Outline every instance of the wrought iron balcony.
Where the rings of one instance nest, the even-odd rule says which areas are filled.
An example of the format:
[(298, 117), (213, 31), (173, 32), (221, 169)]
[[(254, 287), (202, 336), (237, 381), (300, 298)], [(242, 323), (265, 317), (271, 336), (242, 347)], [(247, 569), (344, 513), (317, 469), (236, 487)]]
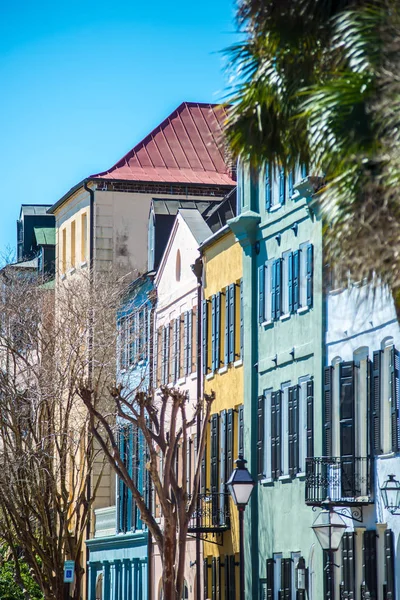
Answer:
[(189, 525), (189, 533), (222, 533), (230, 528), (229, 499), (229, 493), (208, 493), (199, 495), (199, 507), (194, 513)]
[(367, 457), (315, 457), (306, 459), (306, 505), (317, 505), (329, 497), (332, 503), (340, 505), (366, 504), (372, 502), (371, 460)]

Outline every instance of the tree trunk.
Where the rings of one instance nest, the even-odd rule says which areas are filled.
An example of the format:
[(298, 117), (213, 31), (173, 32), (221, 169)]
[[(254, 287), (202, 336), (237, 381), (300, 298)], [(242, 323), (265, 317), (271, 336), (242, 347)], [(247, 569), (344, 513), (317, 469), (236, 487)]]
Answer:
[(176, 589), (175, 573), (176, 543), (176, 527), (175, 518), (165, 519), (164, 538), (164, 544), (161, 559), (162, 557), (163, 575), (163, 600), (178, 600)]

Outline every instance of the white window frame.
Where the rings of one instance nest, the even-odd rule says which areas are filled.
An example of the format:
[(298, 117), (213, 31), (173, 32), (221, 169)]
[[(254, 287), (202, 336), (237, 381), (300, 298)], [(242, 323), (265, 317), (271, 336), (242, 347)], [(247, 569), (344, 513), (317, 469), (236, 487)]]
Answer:
[(274, 600), (279, 600), (280, 591), (281, 585), (281, 567), (282, 553), (274, 553), (273, 556), (274, 564), (273, 568), (274, 574)]
[(301, 556), (301, 552), (299, 551), (295, 551), (297, 552), (291, 552), (291, 562), (292, 560), (291, 567), (291, 592), (292, 600), (296, 600), (296, 593), (297, 591), (295, 585), (296, 578), (295, 577), (296, 566)]
[(281, 456), (282, 474), (278, 479), (286, 479), (289, 475), (289, 430), (288, 432), (289, 424), (289, 413), (288, 409), (289, 389), (291, 382), (286, 382), (281, 385), (281, 418), (282, 416), (281, 425)]

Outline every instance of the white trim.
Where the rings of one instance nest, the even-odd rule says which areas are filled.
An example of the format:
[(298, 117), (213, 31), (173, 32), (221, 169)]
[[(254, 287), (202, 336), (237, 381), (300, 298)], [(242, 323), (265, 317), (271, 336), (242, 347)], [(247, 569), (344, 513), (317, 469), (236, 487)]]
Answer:
[(291, 313), (285, 313), (285, 314), (280, 316), (279, 319), (280, 321), (284, 321), (288, 320), (291, 316)]
[(234, 368), (235, 368), (239, 367), (243, 365), (243, 360), (241, 359), (239, 359), (233, 363)]
[(207, 374), (205, 378), (206, 378), (207, 382), (208, 381), (214, 378), (215, 374), (214, 376), (214, 372)]
[(265, 321), (260, 324), (264, 327), (267, 327), (273, 325), (273, 321), (271, 320), (267, 321)]
[(80, 267), (82, 268), (86, 267), (88, 263), (87, 262), (86, 260), (80, 263)]
[(186, 382), (186, 377), (184, 376), (177, 380), (177, 384), (180, 385), (185, 384)]
[(281, 481), (291, 481), (292, 479), (292, 477), (290, 475), (286, 474), (279, 476), (278, 480)]
[(227, 372), (228, 371), (228, 367), (226, 364), (225, 366), (220, 368), (217, 372), (221, 375)]
[(301, 307), (297, 309), (297, 313), (300, 314), (301, 314), (305, 313), (309, 311), (309, 307), (307, 306), (301, 306)]

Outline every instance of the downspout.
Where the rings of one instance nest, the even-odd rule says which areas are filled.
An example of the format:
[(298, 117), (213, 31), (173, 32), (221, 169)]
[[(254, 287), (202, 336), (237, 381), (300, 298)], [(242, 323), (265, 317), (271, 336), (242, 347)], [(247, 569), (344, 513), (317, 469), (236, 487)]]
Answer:
[[(201, 337), (202, 318), (201, 317), (203, 289), (202, 285), (203, 267), (202, 257), (200, 255), (192, 266), (193, 272), (197, 279), (197, 336), (196, 359), (197, 381), (196, 380), (197, 390), (197, 402), (199, 402), (202, 396), (202, 390)], [(201, 579), (200, 575), (201, 571), (201, 540), (199, 534), (196, 534), (196, 541), (196, 600), (200, 600), (201, 596)], [(199, 414), (197, 417), (196, 430), (196, 438), (198, 443), (200, 437), (201, 427), (201, 418)], [(197, 521), (201, 520), (200, 519), (199, 515), (200, 501), (198, 498), (197, 511)], [(195, 524), (199, 527), (200, 523), (199, 522)]]
[[(94, 254), (94, 210), (95, 194), (94, 190), (87, 185), (87, 180), (85, 180), (83, 186), (85, 190), (89, 193), (90, 199), (89, 231), (89, 271), (90, 285), (92, 288), (93, 280)], [(92, 324), (89, 328), (89, 342), (88, 346), (89, 358), (88, 365), (89, 363), (89, 382), (91, 381), (92, 375), (92, 358), (93, 336)], [(90, 551), (86, 543), (86, 563), (85, 567), (86, 581), (86, 600), (89, 600), (89, 567)], [(86, 539), (90, 539), (91, 523), (91, 510), (89, 510), (86, 531)], [(87, 480), (86, 495), (88, 501), (91, 497), (91, 489), (92, 485), (90, 473)]]

